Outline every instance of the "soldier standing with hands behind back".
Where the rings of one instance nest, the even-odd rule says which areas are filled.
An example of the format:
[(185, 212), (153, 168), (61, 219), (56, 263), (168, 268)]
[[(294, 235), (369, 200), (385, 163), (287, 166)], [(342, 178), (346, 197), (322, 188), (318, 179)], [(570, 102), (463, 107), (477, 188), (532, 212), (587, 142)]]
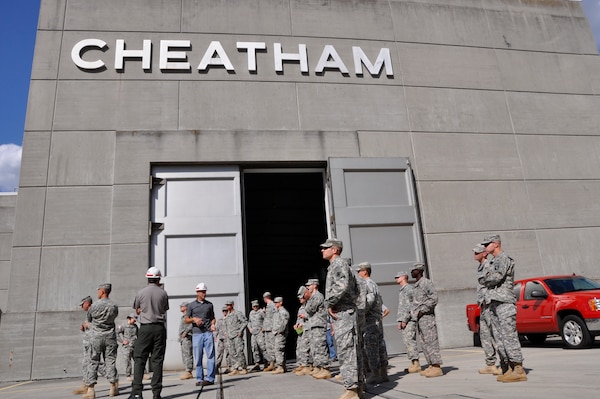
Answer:
[(193, 378), (192, 369), (193, 371), (193, 358), (192, 335), (192, 324), (185, 323), (185, 315), (187, 311), (188, 302), (182, 302), (180, 305), (180, 311), (182, 314), (178, 332), (179, 336), (178, 339), (180, 346), (182, 357), (182, 361), (186, 371), (180, 376), (180, 380), (185, 380)]

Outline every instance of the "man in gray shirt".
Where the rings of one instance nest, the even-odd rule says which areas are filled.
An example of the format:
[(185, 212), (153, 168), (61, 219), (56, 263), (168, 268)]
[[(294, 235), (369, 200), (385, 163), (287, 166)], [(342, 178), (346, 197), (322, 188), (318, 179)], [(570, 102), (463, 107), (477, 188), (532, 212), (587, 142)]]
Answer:
[(146, 273), (148, 285), (138, 292), (133, 303), (133, 307), (138, 315), (138, 320), (141, 324), (137, 340), (134, 349), (134, 375), (130, 399), (137, 398), (142, 398), (144, 367), (150, 355), (153, 372), (151, 384), (154, 399), (161, 399), (163, 372), (163, 364), (166, 346), (166, 313), (169, 308), (168, 295), (160, 286), (161, 272), (157, 267), (150, 267)]

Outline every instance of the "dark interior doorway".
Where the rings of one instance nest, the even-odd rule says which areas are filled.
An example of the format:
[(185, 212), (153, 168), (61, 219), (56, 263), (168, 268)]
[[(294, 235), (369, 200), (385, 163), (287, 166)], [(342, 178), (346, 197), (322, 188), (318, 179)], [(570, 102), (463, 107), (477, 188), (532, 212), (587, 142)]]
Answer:
[(291, 326), (295, 323), (299, 302), (296, 296), (298, 288), (310, 278), (318, 278), (321, 282), (321, 291), (324, 291), (327, 262), (322, 259), (319, 246), (327, 237), (324, 197), (324, 174), (318, 171), (296, 172), (249, 172), (243, 174), (245, 258), (248, 300), (258, 299), (263, 307), (262, 294), (266, 291), (270, 291), (274, 297), (283, 296), (284, 307), (290, 312), (290, 321), (286, 352), (286, 359), (295, 358), (296, 333)]

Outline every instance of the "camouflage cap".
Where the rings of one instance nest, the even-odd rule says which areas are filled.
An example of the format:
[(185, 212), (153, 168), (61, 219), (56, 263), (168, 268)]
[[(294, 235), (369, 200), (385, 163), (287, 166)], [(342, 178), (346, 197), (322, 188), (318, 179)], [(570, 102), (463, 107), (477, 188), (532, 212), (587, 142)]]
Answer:
[(279, 303), (283, 301), (282, 297), (275, 297), (274, 301), (275, 303)]
[(337, 248), (343, 249), (343, 242), (335, 238), (330, 238), (332, 239), (328, 239), (323, 243), (319, 246), (322, 248), (339, 247)]
[(270, 298), (272, 295), (269, 291), (267, 291), (263, 294), (263, 298), (268, 297)]
[(227, 300), (225, 303), (225, 305), (234, 305), (234, 301), (232, 300)]
[(308, 279), (306, 283), (305, 282), (305, 286), (309, 286), (314, 284), (315, 285), (319, 285), (319, 280), (315, 278), (311, 278), (313, 279)]
[(487, 246), (489, 243), (494, 242), (501, 242), (500, 237), (500, 236), (496, 234), (497, 235), (491, 235), (485, 236), (482, 242), (481, 243), (482, 245)]
[(300, 286), (297, 292), (297, 296), (299, 299), (303, 298), (305, 291), (306, 293), (307, 288), (304, 286)]
[(82, 299), (81, 300), (79, 306), (83, 306), (83, 304), (87, 302), (92, 303), (93, 303), (93, 301), (91, 297), (92, 296), (87, 296)]
[(396, 279), (403, 276), (407, 276), (408, 278), (408, 273), (405, 271), (400, 271), (396, 273), (395, 278)]
[(137, 316), (138, 317), (136, 313), (131, 313), (126, 317), (128, 318), (132, 318), (136, 320), (137, 320)]
[(228, 310), (227, 306), (223, 306), (222, 309), (222, 311), (228, 311)]
[(259, 306), (259, 301), (257, 300), (252, 300), (251, 302), (251, 306)]
[(475, 254), (479, 254), (485, 251), (485, 246), (481, 244), (477, 244), (473, 249), (473, 251)]
[(98, 287), (98, 289), (103, 289), (109, 291), (113, 290), (112, 289), (112, 287), (111, 283), (103, 283), (105, 284), (100, 284)]
[(424, 271), (425, 269), (425, 265), (422, 263), (415, 263), (411, 269), (411, 271), (413, 270), (417, 270)]
[(359, 264), (358, 264), (355, 269), (358, 272), (364, 270), (368, 271), (370, 275), (371, 271), (371, 264), (368, 262), (363, 262)]
[(186, 307), (190, 304), (189, 303), (185, 301), (181, 303), (180, 306), (181, 307)]

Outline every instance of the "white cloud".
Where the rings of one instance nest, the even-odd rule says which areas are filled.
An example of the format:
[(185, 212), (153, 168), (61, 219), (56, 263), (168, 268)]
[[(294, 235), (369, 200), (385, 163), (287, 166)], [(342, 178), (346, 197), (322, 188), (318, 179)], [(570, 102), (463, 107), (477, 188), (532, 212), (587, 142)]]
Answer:
[(22, 147), (14, 144), (0, 144), (0, 192), (13, 192), (18, 186), (22, 152)]

